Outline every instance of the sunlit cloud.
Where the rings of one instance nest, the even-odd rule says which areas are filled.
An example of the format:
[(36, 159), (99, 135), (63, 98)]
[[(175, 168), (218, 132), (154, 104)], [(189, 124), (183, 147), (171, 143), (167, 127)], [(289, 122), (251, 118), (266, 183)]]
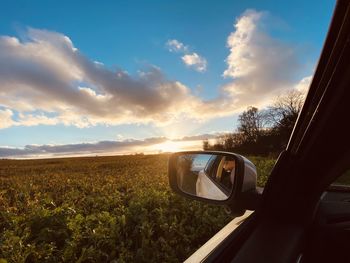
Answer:
[(175, 39), (171, 39), (173, 40), (168, 40), (166, 43), (167, 49), (171, 52), (181, 53), (182, 54), (181, 58), (183, 62), (186, 66), (195, 70), (199, 72), (205, 72), (207, 68), (207, 60), (202, 56), (195, 52), (190, 52), (190, 50), (188, 46), (179, 41)]
[[(45, 123), (49, 124), (45, 117), (55, 119), (51, 124), (62, 123), (66, 125), (74, 125), (78, 127), (87, 127), (100, 124), (145, 123), (153, 122), (158, 123), (166, 122), (173, 115), (178, 115), (180, 107), (185, 112), (190, 110), (187, 105), (192, 105), (196, 99), (191, 94), (191, 90), (178, 81), (169, 81), (158, 68), (150, 66), (145, 74), (133, 77), (121, 70), (115, 72), (96, 62), (88, 59), (75, 48), (71, 40), (62, 34), (49, 31), (29, 28), (27, 32), (27, 40), (23, 42), (16, 38), (4, 36), (0, 38), (0, 104), (7, 112), (2, 114), (2, 119), (8, 119), (9, 111), (21, 114), (22, 118), (12, 119), (13, 124), (20, 124), (25, 125), (24, 119), (31, 118), (34, 126), (33, 112), (40, 111), (42, 115), (37, 124)], [(7, 121), (6, 128), (11, 122)], [(54, 118), (51, 113), (56, 113)]]
[(174, 39), (166, 41), (166, 45), (167, 47), (170, 52), (177, 52), (186, 53), (188, 51), (188, 47), (179, 41), (175, 39)]
[(6, 109), (2, 110), (0, 108), (0, 129), (6, 128), (10, 127), (14, 125), (14, 121), (12, 119), (13, 113), (10, 109)]
[(195, 52), (191, 54), (187, 54), (181, 57), (181, 58), (186, 65), (193, 68), (197, 71), (199, 72), (203, 72), (206, 71), (207, 66), (207, 62), (206, 59), (200, 56), (196, 53)]
[(300, 81), (295, 87), (295, 89), (301, 92), (306, 94), (308, 90), (312, 80), (313, 76), (307, 76), (300, 80)]
[(292, 45), (280, 41), (267, 33), (266, 29), (265, 18), (269, 15), (265, 12), (260, 12), (253, 10), (247, 10), (237, 19), (234, 25), (235, 30), (230, 34), (227, 40), (227, 45), (230, 50), (230, 53), (226, 60), (227, 68), (223, 73), (224, 77), (233, 79), (232, 82), (223, 87), (224, 91), (230, 96), (238, 98), (237, 104), (244, 105), (263, 105), (269, 103), (274, 96), (295, 87), (295, 80), (301, 70), (296, 52)]
[[(15, 37), (5, 36), (0, 37), (0, 129), (16, 126), (53, 125), (61, 124), (83, 128), (100, 125), (141, 124), (151, 124), (159, 127), (187, 120), (194, 122), (202, 122), (238, 113), (250, 105), (261, 107), (268, 104), (275, 96), (289, 89), (306, 89), (312, 79), (308, 76), (299, 82), (300, 71), (296, 52), (292, 45), (282, 42), (267, 33), (264, 18), (269, 14), (249, 9), (236, 19), (232, 33), (228, 36), (226, 44), (230, 52), (226, 60), (227, 67), (222, 76), (230, 81), (217, 90), (217, 96), (213, 99), (205, 100), (195, 93), (195, 87), (188, 87), (178, 80), (169, 80), (161, 69), (154, 66), (150, 66), (134, 77), (122, 69), (113, 71), (100, 62), (89, 59), (76, 48), (70, 38), (61, 33), (29, 28), (23, 41)], [(200, 72), (205, 72), (208, 61), (197, 53), (190, 51), (188, 46), (173, 38), (166, 43), (169, 50), (180, 53), (185, 64)]]

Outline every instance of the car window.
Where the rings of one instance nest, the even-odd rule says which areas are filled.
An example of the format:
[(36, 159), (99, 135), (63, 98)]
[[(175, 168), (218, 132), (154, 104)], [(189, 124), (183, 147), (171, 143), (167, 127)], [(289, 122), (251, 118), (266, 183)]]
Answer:
[(218, 181), (218, 170), (220, 169), (218, 169), (221, 162), (222, 157), (221, 156), (217, 156), (217, 157), (213, 163), (211, 167), (210, 174), (209, 172), (209, 177), (213, 179), (214, 181)]
[(217, 159), (217, 156), (213, 155), (209, 160), (205, 168), (205, 171), (206, 175), (213, 177), (212, 174), (212, 173), (215, 168), (215, 163)]
[(222, 159), (218, 168), (218, 173), (217, 180), (220, 184), (226, 191), (226, 192), (230, 192), (232, 188), (233, 184), (234, 176), (236, 167), (235, 166), (235, 160), (232, 160), (234, 159), (227, 157), (222, 158)]
[(231, 177), (232, 170), (224, 166), (229, 161), (234, 163), (233, 159), (223, 156), (213, 156), (215, 157), (210, 159), (205, 170), (206, 175), (214, 182), (216, 186), (220, 188), (225, 193), (229, 194), (232, 188), (232, 184)]

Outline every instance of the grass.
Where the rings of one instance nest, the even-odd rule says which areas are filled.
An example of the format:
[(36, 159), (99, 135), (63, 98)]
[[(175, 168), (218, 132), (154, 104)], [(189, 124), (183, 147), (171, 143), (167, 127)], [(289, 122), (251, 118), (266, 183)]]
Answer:
[[(92, 157), (33, 160), (0, 160), (0, 262), (171, 262), (182, 262), (232, 219), (222, 208), (189, 200), (175, 194), (169, 189), (167, 174), (167, 155), (141, 155), (136, 156)], [(250, 158), (258, 167), (258, 186), (263, 186), (274, 163), (274, 159)]]

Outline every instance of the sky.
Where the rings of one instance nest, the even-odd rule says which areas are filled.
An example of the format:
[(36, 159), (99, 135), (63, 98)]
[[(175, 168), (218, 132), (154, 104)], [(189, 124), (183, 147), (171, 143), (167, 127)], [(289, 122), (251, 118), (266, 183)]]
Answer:
[(249, 106), (255, 106), (261, 109), (269, 105), (276, 97), (292, 89), (307, 91), (325, 39), (334, 7), (334, 1), (219, 1), (160, 1), (2, 1), (0, 12), (0, 158), (31, 158), (61, 156), (124, 154), (139, 152), (161, 152), (194, 149), (200, 149), (204, 138), (213, 139), (220, 134), (234, 131), (237, 127), (237, 116)]

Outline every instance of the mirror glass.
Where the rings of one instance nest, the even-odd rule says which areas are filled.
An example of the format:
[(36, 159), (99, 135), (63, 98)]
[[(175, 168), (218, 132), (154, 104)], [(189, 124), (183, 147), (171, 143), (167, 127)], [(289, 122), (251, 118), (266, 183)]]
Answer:
[(177, 157), (177, 182), (179, 189), (191, 195), (214, 200), (225, 200), (230, 196), (233, 186), (236, 169), (236, 162), (234, 156), (223, 155), (219, 154), (184, 154)]

